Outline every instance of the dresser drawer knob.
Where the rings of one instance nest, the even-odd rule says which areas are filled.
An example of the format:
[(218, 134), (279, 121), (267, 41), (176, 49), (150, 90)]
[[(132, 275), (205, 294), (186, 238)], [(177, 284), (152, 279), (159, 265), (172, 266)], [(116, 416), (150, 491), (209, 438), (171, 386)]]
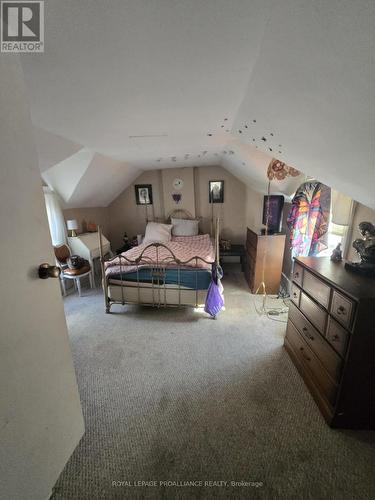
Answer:
[(339, 335), (336, 334), (331, 337), (331, 341), (336, 342), (340, 340), (340, 339)]
[(314, 336), (312, 336), (309, 332), (307, 327), (303, 327), (302, 330), (307, 337), (311, 340), (314, 340)]
[(293, 294), (294, 299), (295, 297), (296, 299), (298, 295), (295, 291)]
[(337, 311), (336, 311), (338, 315), (346, 315), (346, 311), (345, 307), (341, 306), (340, 305), (337, 309)]
[(294, 277), (297, 278), (299, 277), (299, 272), (297, 272), (299, 271), (295, 272)]
[(311, 358), (307, 355), (306, 355), (303, 347), (300, 347), (300, 350), (303, 356), (307, 361), (311, 361)]

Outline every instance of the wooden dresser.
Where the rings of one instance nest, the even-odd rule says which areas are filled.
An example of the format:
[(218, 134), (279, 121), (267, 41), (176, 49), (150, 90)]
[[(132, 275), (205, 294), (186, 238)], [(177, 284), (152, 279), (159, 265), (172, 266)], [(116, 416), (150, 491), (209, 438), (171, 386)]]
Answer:
[(254, 294), (262, 281), (263, 256), (267, 251), (265, 269), (265, 280), (267, 288), (267, 293), (272, 294), (277, 294), (279, 290), (281, 275), (285, 241), (285, 235), (278, 234), (265, 236), (257, 233), (247, 228), (246, 252), (245, 276), (252, 294)]
[(296, 259), (293, 270), (292, 301), (290, 307), (285, 342), (285, 347), (330, 426), (342, 428), (375, 428), (375, 280), (356, 275), (344, 269), (344, 262), (334, 263), (327, 257), (307, 257)]

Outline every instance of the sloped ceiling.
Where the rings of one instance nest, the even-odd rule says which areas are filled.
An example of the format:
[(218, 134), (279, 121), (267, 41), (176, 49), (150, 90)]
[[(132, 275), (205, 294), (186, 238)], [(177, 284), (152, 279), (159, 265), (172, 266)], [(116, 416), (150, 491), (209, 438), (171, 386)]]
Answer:
[(37, 149), (39, 161), (39, 166), (42, 173), (71, 156), (78, 152), (82, 147), (81, 145), (63, 138), (52, 133), (46, 131), (34, 126), (34, 131), (35, 141)]
[[(117, 0), (106, 2), (95, 0), (47, 0), (46, 5), (46, 46), (44, 54), (24, 54), (22, 58), (36, 132), (42, 175), (57, 191), (70, 191), (64, 198), (67, 206), (105, 206), (144, 169), (221, 164), (246, 183), (259, 190), (266, 188), (266, 168), (272, 157), (276, 157), (364, 203), (375, 208), (372, 192), (375, 184), (375, 142), (372, 137), (375, 123), (375, 3), (370, 0), (230, 0), (159, 0), (155, 1)], [(67, 189), (63, 173), (71, 172), (77, 170)]]

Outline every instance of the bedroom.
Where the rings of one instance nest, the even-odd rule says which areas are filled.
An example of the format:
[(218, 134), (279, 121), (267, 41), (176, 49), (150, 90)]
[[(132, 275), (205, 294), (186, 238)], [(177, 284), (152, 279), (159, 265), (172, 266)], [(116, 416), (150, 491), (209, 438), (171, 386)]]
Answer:
[[(358, 273), (370, 272), (373, 255), (371, 224), (358, 230), (360, 222), (375, 223), (374, 182), (374, 6), (368, 2), (248, 1), (87, 1), (50, 1), (33, 3), (44, 9), (44, 51), (6, 54), (12, 42), (5, 43), (0, 54), (0, 113), (2, 263), (0, 361), (2, 392), (1, 400), (0, 495), (6, 498), (294, 498), (372, 498), (374, 489), (373, 326), (371, 320), (374, 280)], [(270, 228), (270, 214), (264, 202), (267, 193), (284, 199), (281, 227)], [(75, 272), (73, 258), (68, 265), (57, 260), (53, 247), (66, 241), (72, 253), (90, 261)], [(330, 256), (339, 241), (345, 259), (363, 264), (345, 272), (344, 262), (331, 263)], [(297, 242), (306, 207), (314, 223), (310, 239)], [(168, 244), (184, 251), (158, 261), (157, 253)], [(110, 277), (108, 260), (123, 253), (116, 278)], [(163, 224), (164, 240), (146, 234), (152, 223)], [(210, 287), (219, 302), (217, 313), (207, 305)], [(149, 244), (155, 253), (149, 261), (140, 254)], [(99, 258), (99, 227), (103, 236), (103, 258)], [(94, 253), (76, 249), (84, 239)], [(329, 244), (324, 257), (317, 256), (325, 242)], [(19, 9), (20, 19), (35, 12)], [(193, 247), (187, 259), (186, 241)], [(198, 267), (196, 257), (208, 261)]]

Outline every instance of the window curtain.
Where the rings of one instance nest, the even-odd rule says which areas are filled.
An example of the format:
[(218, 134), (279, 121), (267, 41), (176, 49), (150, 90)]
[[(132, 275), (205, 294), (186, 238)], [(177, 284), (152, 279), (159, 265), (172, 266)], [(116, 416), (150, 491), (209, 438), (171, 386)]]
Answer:
[(52, 243), (54, 246), (59, 245), (66, 243), (67, 237), (66, 226), (65, 221), (62, 210), (57, 197), (55, 193), (49, 188), (44, 187), (44, 194), (48, 220)]
[(349, 197), (337, 191), (332, 190), (331, 194), (332, 202), (332, 223), (336, 226), (347, 226), (351, 223), (352, 211), (353, 200)]
[(317, 181), (307, 181), (298, 188), (292, 202), (292, 207), (288, 219), (288, 224), (291, 234), (292, 257), (305, 256), (314, 256), (327, 247), (326, 242), (330, 216), (331, 194), (330, 188)]

